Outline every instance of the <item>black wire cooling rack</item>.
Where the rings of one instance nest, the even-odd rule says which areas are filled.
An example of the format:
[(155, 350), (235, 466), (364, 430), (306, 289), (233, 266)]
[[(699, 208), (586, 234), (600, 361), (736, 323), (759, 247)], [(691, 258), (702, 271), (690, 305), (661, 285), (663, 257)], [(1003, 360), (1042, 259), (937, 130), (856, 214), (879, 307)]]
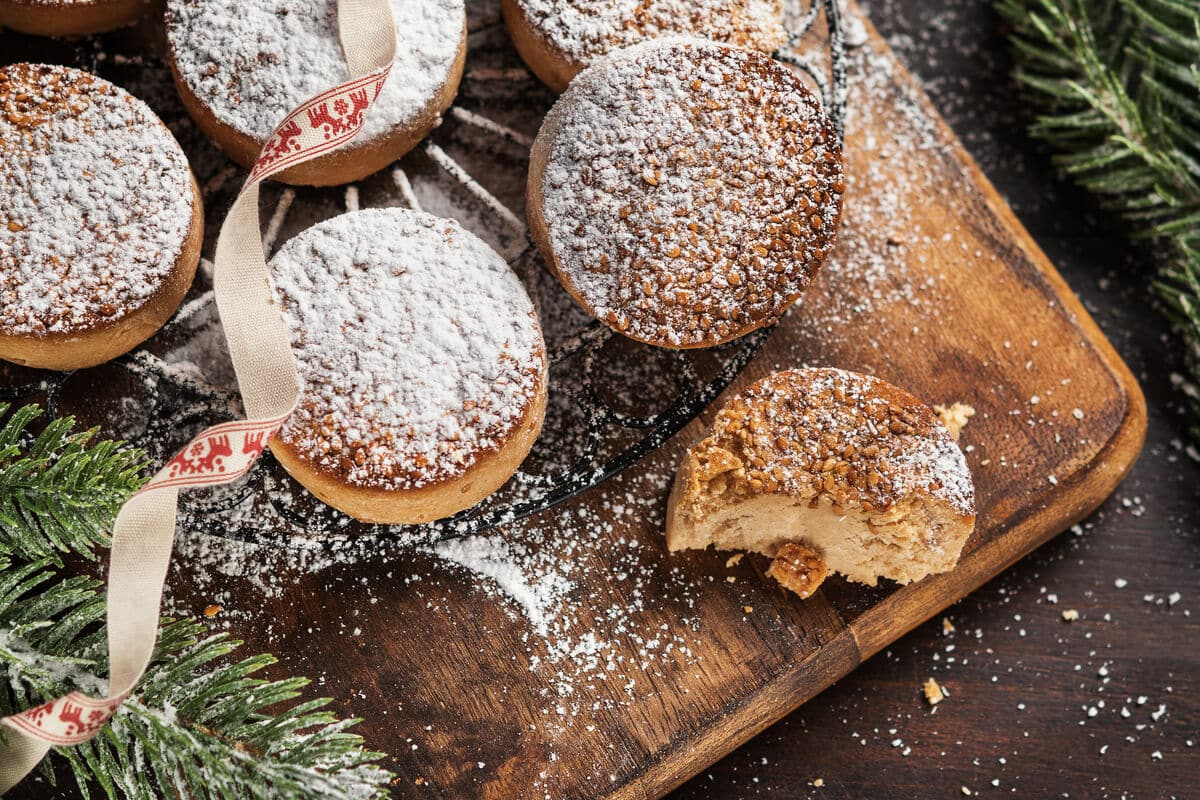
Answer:
[[(521, 470), (499, 491), (473, 508), (445, 520), (418, 526), (374, 526), (361, 524), (315, 500), (266, 452), (251, 472), (237, 483), (181, 496), (180, 521), (186, 530), (274, 544), (355, 538), (417, 543), (480, 532), (545, 510), (613, 476), (662, 445), (711, 403), (743, 370), (771, 334), (764, 328), (727, 345), (706, 350), (670, 351), (639, 344), (618, 335), (583, 314), (547, 273), (529, 240), (521, 215), (529, 144), (553, 98), (522, 65), (509, 43), (493, 4), (469, 2), (468, 68), (456, 103), (431, 139), (391, 168), (358, 183), (330, 190), (267, 186), (262, 198), (267, 250), (320, 220), (358, 207), (403, 205), (454, 218), (502, 252), (522, 277), (540, 309), (550, 357), (550, 399), (543, 433)], [(134, 352), (101, 367), (69, 373), (40, 372), (0, 363), (0, 401), (44, 403), (49, 417), (68, 415), (145, 449), (160, 464), (203, 427), (240, 415), (240, 405), (212, 301), (210, 261), (202, 261), (195, 286), (180, 310), (158, 335)], [(241, 183), (241, 174), (193, 127), (176, 99), (167, 70), (157, 58), (135, 54), (153, 51), (159, 32), (149, 25), (141, 30), (65, 43), (9, 36), (7, 61), (34, 60), (71, 64), (101, 73), (152, 104), (180, 139), (202, 186), (208, 222), (205, 253), (212, 253), (217, 227)], [(805, 73), (819, 92), (840, 136), (844, 126), (846, 92), (845, 43), (837, 0), (801, 0), (788, 8), (789, 43), (773, 55)]]

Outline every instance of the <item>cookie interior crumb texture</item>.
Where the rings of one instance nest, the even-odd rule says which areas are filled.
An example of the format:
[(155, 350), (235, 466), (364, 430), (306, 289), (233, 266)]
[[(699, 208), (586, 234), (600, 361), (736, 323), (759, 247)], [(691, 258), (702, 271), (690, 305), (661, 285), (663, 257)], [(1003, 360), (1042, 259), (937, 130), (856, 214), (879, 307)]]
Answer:
[(812, 595), (826, 578), (827, 566), (818, 552), (805, 545), (789, 541), (780, 547), (766, 574), (775, 579), (786, 588), (797, 594), (803, 599)]
[(676, 478), (668, 512), (667, 535), (670, 550), (709, 547), (754, 551), (790, 562), (771, 566), (774, 573), (790, 578), (804, 565), (804, 552), (784, 548), (795, 542), (814, 552), (828, 569), (872, 586), (881, 576), (903, 583), (952, 569), (974, 525), (974, 487), (962, 453), (934, 412), (911, 395), (877, 378), (834, 369), (782, 371), (755, 384), (721, 408), (708, 436), (688, 451)]
[(956, 442), (959, 440), (963, 429), (975, 414), (977, 410), (972, 406), (958, 401), (949, 406), (934, 404), (933, 409)]

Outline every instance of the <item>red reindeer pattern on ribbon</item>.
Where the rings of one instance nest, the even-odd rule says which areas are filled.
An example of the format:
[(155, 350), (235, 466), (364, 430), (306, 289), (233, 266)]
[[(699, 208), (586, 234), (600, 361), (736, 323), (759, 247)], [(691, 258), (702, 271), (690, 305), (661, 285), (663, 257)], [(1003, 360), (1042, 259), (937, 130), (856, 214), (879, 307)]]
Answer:
[(263, 149), (250, 174), (248, 182), (257, 182), (294, 164), (315, 159), (354, 138), (364, 125), (366, 112), (377, 98), (383, 86), (390, 68), (380, 73), (373, 73), (346, 83), (313, 97), (292, 111), (276, 129)]
[[(286, 420), (285, 416), (265, 421), (237, 421), (209, 428), (190, 442), (139, 490), (139, 494), (170, 486), (191, 487), (227, 483), (248, 472), (265, 448), (267, 442)], [(82, 743), (96, 735), (112, 717), (127, 695), (97, 701), (77, 692), (3, 719), (4, 724), (50, 744), (60, 746)]]
[(243, 442), (241, 452), (255, 459), (261, 454), (265, 447), (266, 440), (269, 435), (264, 432), (259, 432), (255, 433), (248, 433)]
[(225, 435), (213, 435), (201, 438), (192, 443), (169, 462), (166, 467), (171, 478), (183, 474), (191, 474), (208, 473), (214, 471), (223, 472), (225, 468), (221, 458), (232, 454), (229, 437)]
[(263, 152), (264, 157), (268, 156), (273, 160), (277, 160), (300, 151), (300, 145), (297, 140), (303, 131), (295, 121), (289, 120), (275, 131), (265, 146)]
[(227, 483), (245, 474), (265, 449), (267, 442), (288, 418), (284, 416), (268, 420), (241, 420), (211, 427), (195, 438), (174, 457), (138, 492), (142, 493), (169, 486), (190, 487)]
[[(337, 98), (331, 102), (322, 102), (314, 107), (309, 107), (306, 111), (310, 126), (314, 130), (320, 128), (328, 139), (358, 128), (362, 123), (362, 113), (369, 105), (366, 87)], [(333, 113), (329, 109), (329, 105), (333, 105)]]
[[(231, 479), (230, 474), (243, 474), (263, 452), (270, 437), (277, 430), (276, 419), (260, 425), (248, 425), (245, 421), (211, 428), (192, 441), (165, 465), (159, 477), (165, 480), (194, 475), (199, 478), (221, 478), (223, 482)], [(147, 489), (162, 484), (156, 476), (155, 482), (147, 485)]]
[(78, 744), (89, 740), (101, 730), (124, 701), (125, 696), (102, 700), (95, 700), (77, 692), (65, 696), (39, 706), (7, 719), (6, 724), (27, 734), (59, 746)]

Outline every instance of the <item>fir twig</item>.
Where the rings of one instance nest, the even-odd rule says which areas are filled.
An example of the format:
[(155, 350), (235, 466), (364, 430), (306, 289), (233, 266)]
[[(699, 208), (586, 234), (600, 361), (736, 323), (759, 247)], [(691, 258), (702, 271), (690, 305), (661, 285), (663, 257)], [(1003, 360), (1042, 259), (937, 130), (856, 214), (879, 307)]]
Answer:
[(1195, 386), (1200, 382), (1200, 4), (1192, 0), (998, 0), (997, 9), (1014, 28), (1011, 37), (1018, 78), (1041, 113), (1030, 131), (1056, 150), (1055, 162), (1076, 182), (1097, 195), (1103, 205), (1127, 219), (1136, 235), (1155, 238), (1164, 244), (1168, 259), (1155, 285), (1183, 339), (1193, 381), (1185, 384), (1197, 412), (1196, 436), (1200, 440), (1200, 404)]
[[(209, 635), (202, 623), (162, 619), (154, 661), (137, 688), (100, 735), (82, 746), (54, 750), (69, 766), (85, 800), (99, 795), (110, 800), (156, 800), (165, 796), (197, 800), (300, 800), (304, 799), (367, 800), (383, 797), (392, 775), (374, 764), (383, 756), (365, 749), (361, 738), (347, 732), (358, 720), (339, 720), (326, 710), (328, 699), (298, 699), (308, 681), (300, 677), (268, 682), (255, 675), (276, 661), (268, 654), (231, 661), (238, 643), (224, 634)], [(41, 411), (30, 405), (13, 412), (0, 427), (0, 715), (9, 714), (77, 689), (99, 696), (106, 685), (97, 676), (107, 672), (102, 584), (92, 577), (63, 575), (61, 555), (69, 552), (95, 559), (97, 549), (107, 545), (111, 523), (124, 500), (143, 483), (144, 455), (118, 442), (97, 440), (95, 430), (73, 434), (71, 419), (53, 420), (36, 436), (29, 430)], [(54, 771), (48, 762), (41, 767), (44, 778), (53, 782)], [(8, 414), (8, 406), (0, 403), (0, 420)]]
[[(106, 546), (112, 522), (122, 503), (143, 483), (142, 474), (146, 461), (142, 452), (115, 441), (96, 441), (96, 430), (73, 433), (74, 419), (67, 417), (53, 420), (36, 436), (29, 429), (42, 412), (37, 406), (27, 405), (13, 412), (0, 428), (0, 553), (27, 561), (73, 552), (94, 559), (97, 548)], [(0, 420), (8, 414), (9, 404), (0, 403)]]
[[(268, 682), (253, 676), (275, 660), (267, 654), (229, 662), (239, 644), (222, 633), (209, 636), (199, 622), (163, 620), (153, 664), (135, 692), (101, 734), (84, 745), (54, 751), (70, 765), (84, 799), (98, 791), (109, 800), (155, 800), (167, 796), (197, 800), (294, 800), (305, 798), (368, 800), (384, 797), (392, 775), (374, 764), (382, 755), (364, 749), (361, 737), (347, 732), (358, 720), (338, 720), (325, 709), (328, 699), (296, 701), (308, 681), (300, 677)], [(63, 577), (49, 558), (20, 566), (0, 558), (0, 666), (8, 678), (0, 682), (0, 716), (76, 689), (98, 693), (104, 684), (95, 676), (103, 667), (103, 602), (98, 581), (84, 577)], [(53, 781), (53, 772), (43, 764), (43, 776)]]

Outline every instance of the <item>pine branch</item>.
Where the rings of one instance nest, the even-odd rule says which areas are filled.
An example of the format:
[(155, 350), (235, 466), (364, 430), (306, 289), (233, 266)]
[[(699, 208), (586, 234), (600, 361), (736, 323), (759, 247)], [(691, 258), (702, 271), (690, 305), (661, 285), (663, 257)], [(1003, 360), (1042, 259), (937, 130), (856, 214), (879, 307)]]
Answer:
[[(299, 700), (306, 678), (265, 681), (255, 675), (275, 661), (265, 654), (235, 661), (230, 658), (239, 644), (224, 634), (209, 636), (201, 623), (163, 619), (155, 657), (143, 681), (101, 734), (84, 745), (54, 751), (69, 765), (84, 798), (103, 797), (112, 800), (153, 800), (165, 796), (202, 800), (298, 800), (317, 797), (338, 800), (370, 800), (385, 796), (390, 774), (374, 764), (383, 756), (364, 749), (362, 738), (347, 732), (358, 721), (336, 719), (326, 708), (328, 699)], [(95, 440), (95, 431), (72, 433), (70, 419), (52, 421), (36, 436), (28, 429), (41, 412), (31, 405), (14, 412), (0, 428), (0, 677), (0, 715), (36, 705), (77, 688), (95, 696), (103, 692), (106, 654), (102, 584), (91, 577), (63, 575), (61, 554), (76, 553), (91, 558), (108, 542), (108, 530), (122, 502), (142, 484), (143, 454), (116, 442)], [(44, 778), (55, 779), (50, 764), (42, 764)], [(9, 409), (0, 403), (0, 419)]]
[[(29, 429), (42, 412), (36, 406), (28, 405), (13, 412), (0, 429), (0, 556), (6, 555), (29, 561), (71, 552), (94, 559), (96, 549), (107, 545), (110, 526), (123, 501), (142, 484), (146, 460), (141, 452), (116, 441), (95, 441), (96, 429), (73, 434), (74, 420), (70, 417), (53, 420), (36, 436)], [(0, 420), (9, 412), (8, 404), (0, 403)]]
[[(1054, 162), (1080, 185), (1097, 195), (1102, 205), (1126, 219), (1135, 235), (1154, 238), (1165, 244), (1169, 257), (1155, 285), (1183, 339), (1194, 385), (1200, 382), (1200, 38), (1200, 4), (1192, 0), (998, 0), (997, 10), (1013, 27), (1012, 42), (1018, 78), (1041, 113), (1030, 131), (1057, 151)], [(1196, 436), (1200, 440), (1200, 401), (1196, 403)], [(1195, 389), (1188, 396), (1197, 401)]]
[[(203, 800), (295, 800), (320, 797), (336, 800), (371, 800), (384, 797), (392, 775), (374, 764), (383, 756), (363, 749), (362, 738), (347, 732), (358, 720), (338, 720), (325, 709), (328, 699), (296, 701), (308, 681), (300, 677), (268, 682), (253, 676), (275, 660), (267, 654), (230, 662), (228, 658), (240, 644), (222, 634), (211, 635), (197, 622), (163, 620), (154, 661), (142, 682), (103, 732), (88, 744), (54, 751), (69, 764), (84, 798), (98, 795), (113, 800), (154, 800), (166, 796)], [(103, 669), (103, 602), (98, 581), (84, 577), (63, 577), (49, 558), (20, 566), (0, 558), (0, 666), (8, 677), (0, 683), (0, 715), (28, 707), (76, 688), (96, 694), (104, 684), (95, 675)], [(45, 764), (42, 773), (51, 781), (54, 775)]]

